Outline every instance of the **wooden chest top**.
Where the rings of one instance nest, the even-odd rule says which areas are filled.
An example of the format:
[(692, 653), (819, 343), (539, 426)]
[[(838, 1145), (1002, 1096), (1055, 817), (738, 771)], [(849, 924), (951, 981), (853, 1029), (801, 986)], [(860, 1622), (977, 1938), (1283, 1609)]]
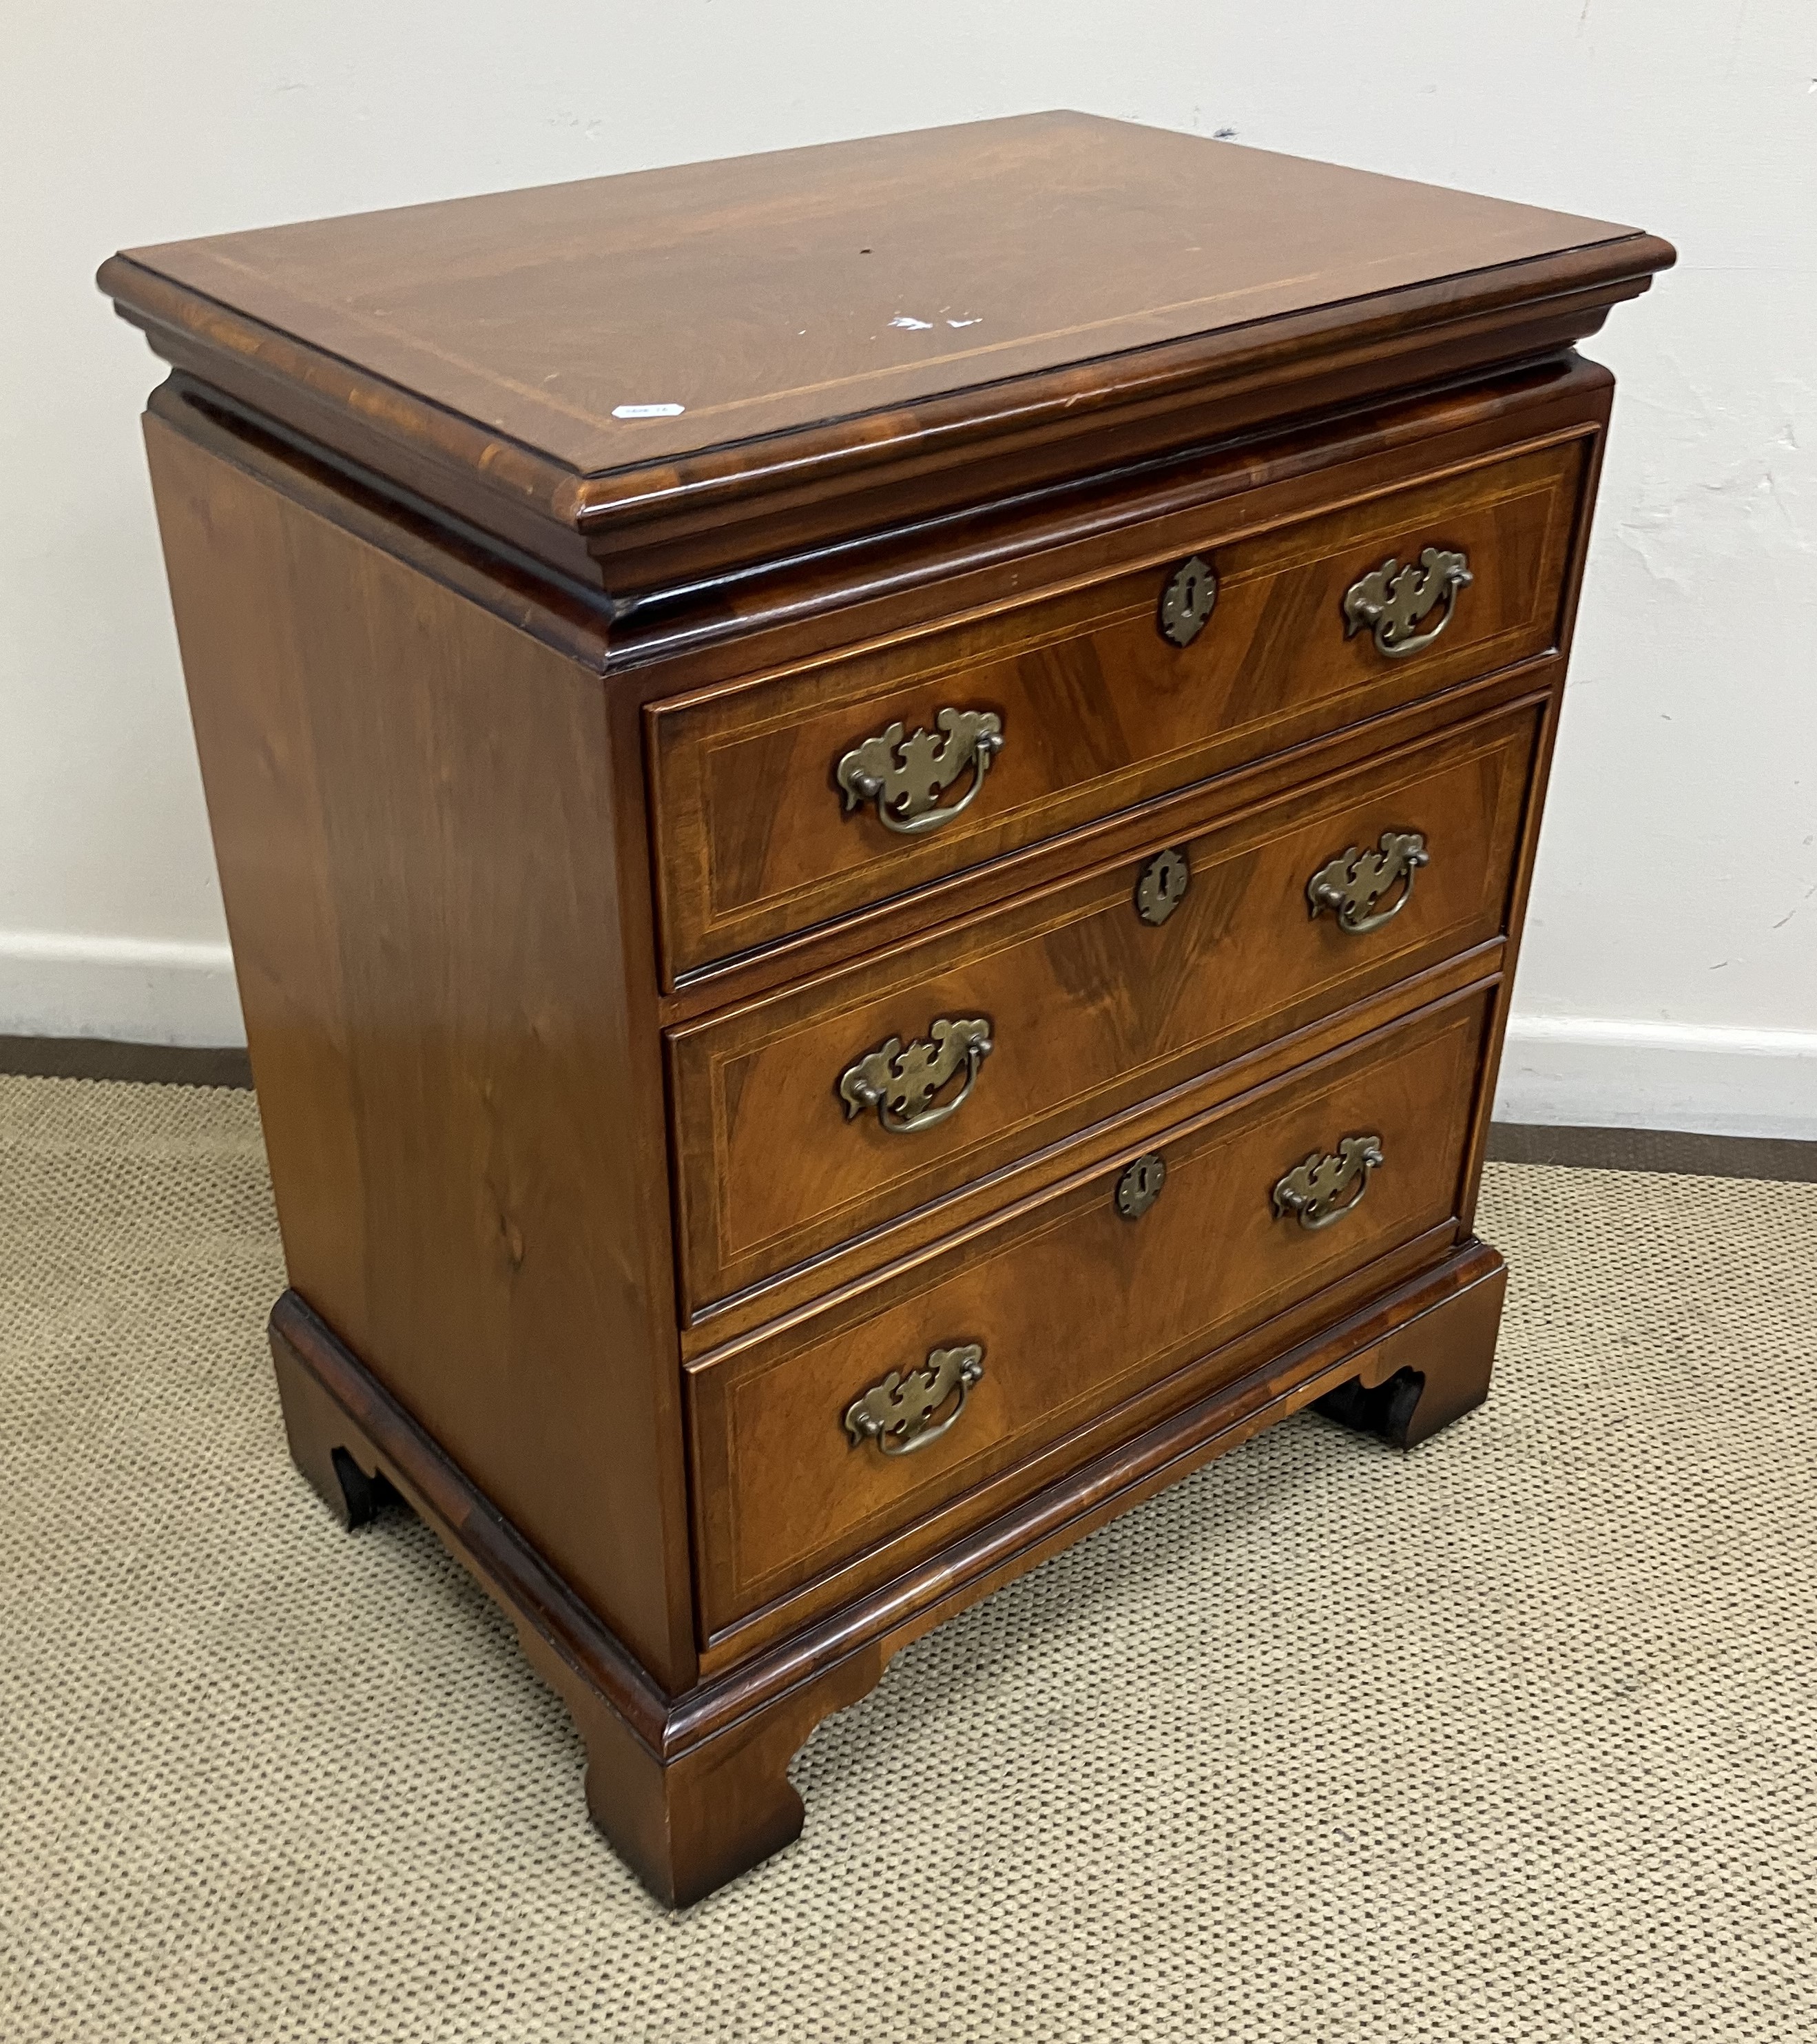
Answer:
[(1046, 482), (1267, 417), (1531, 349), (1533, 307), (1587, 330), (1671, 256), (1663, 243), (1619, 226), (1078, 113), (1051, 113), (269, 229), (130, 252), (103, 269), (102, 284), (171, 359), (248, 405), (558, 563), (619, 559), (608, 587), (627, 591), (825, 542), (975, 500), (981, 486)]

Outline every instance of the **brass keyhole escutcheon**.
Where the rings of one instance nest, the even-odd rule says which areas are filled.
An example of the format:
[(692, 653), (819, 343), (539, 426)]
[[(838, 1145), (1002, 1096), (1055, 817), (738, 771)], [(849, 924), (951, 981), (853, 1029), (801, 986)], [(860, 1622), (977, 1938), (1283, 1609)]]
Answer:
[(1190, 866), (1187, 851), (1182, 847), (1171, 847), (1154, 856), (1143, 869), (1136, 889), (1135, 901), (1139, 915), (1144, 922), (1155, 927), (1165, 923), (1184, 897), (1190, 884)]
[(1158, 1153), (1151, 1153), (1132, 1162), (1120, 1177), (1116, 1190), (1116, 1203), (1118, 1212), (1127, 1220), (1139, 1220), (1154, 1203), (1162, 1189), (1167, 1172), (1164, 1160)]
[(1194, 555), (1177, 567), (1162, 589), (1158, 623), (1162, 636), (1177, 647), (1185, 647), (1199, 636), (1211, 617), (1216, 601), (1218, 586), (1216, 574), (1202, 556)]

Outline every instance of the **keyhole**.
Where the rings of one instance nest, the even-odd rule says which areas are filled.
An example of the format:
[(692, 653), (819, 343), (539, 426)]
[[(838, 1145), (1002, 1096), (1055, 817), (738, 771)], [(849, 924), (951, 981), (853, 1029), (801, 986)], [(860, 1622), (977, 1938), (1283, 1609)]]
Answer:
[(1158, 1198), (1166, 1178), (1166, 1166), (1163, 1158), (1156, 1152), (1136, 1159), (1123, 1172), (1116, 1187), (1116, 1202), (1119, 1212), (1127, 1219), (1135, 1220), (1145, 1213)]
[(1190, 863), (1183, 847), (1173, 847), (1159, 854), (1144, 867), (1136, 890), (1136, 907), (1142, 920), (1156, 927), (1169, 918), (1184, 897), (1190, 884)]
[(1212, 613), (1217, 597), (1217, 581), (1209, 563), (1197, 555), (1180, 565), (1163, 586), (1158, 620), (1162, 636), (1177, 647), (1185, 647), (1197, 636)]

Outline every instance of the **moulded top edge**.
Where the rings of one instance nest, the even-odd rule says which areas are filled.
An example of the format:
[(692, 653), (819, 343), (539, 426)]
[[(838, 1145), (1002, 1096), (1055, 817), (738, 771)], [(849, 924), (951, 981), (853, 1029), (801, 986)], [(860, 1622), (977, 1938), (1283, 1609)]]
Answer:
[(312, 382), (317, 400), (356, 409), (373, 434), (425, 437), (508, 492), (539, 499), (563, 522), (812, 459), (874, 451), (1018, 409), (1100, 402), (1138, 377), (1210, 353), (1258, 328), (1341, 336), (1351, 318), (1426, 317), (1650, 273), (1673, 259), (1669, 247), (1630, 228), (1122, 122), (1053, 113), (440, 202), (139, 249), (106, 267), (101, 282), (141, 325), (183, 323), (193, 344), (255, 356), (267, 382)]

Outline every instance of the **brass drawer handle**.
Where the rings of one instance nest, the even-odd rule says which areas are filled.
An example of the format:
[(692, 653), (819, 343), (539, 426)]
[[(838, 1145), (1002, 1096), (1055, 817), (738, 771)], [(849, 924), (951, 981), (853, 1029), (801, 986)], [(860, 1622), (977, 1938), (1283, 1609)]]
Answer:
[(1295, 1216), (1302, 1227), (1312, 1231), (1332, 1225), (1355, 1208), (1367, 1191), (1370, 1174), (1385, 1162), (1380, 1135), (1372, 1133), (1343, 1137), (1335, 1153), (1313, 1152), (1278, 1181), (1273, 1189), (1273, 1208), (1277, 1216)]
[[(843, 1416), (844, 1426), (854, 1447), (871, 1439), (885, 1455), (902, 1455), (924, 1447), (948, 1432), (963, 1412), (969, 1389), (982, 1377), (983, 1346), (972, 1343), (930, 1351), (925, 1365), (904, 1374), (893, 1370), (851, 1404)], [(957, 1399), (945, 1418), (936, 1421), (932, 1417), (957, 1391)]]
[[(838, 1092), (846, 1104), (848, 1120), (874, 1106), (882, 1127), (893, 1132), (912, 1133), (933, 1127), (955, 1112), (971, 1093), (982, 1061), (993, 1048), (989, 1018), (942, 1020), (932, 1023), (928, 1039), (916, 1039), (905, 1048), (900, 1038), (893, 1036), (849, 1066), (839, 1079)], [(963, 1066), (966, 1082), (954, 1097), (938, 1107), (928, 1103)]]
[[(1371, 628), (1377, 651), (1393, 659), (1416, 655), (1438, 639), (1450, 620), (1458, 593), (1473, 581), (1465, 552), (1428, 546), (1423, 550), (1419, 563), (1402, 567), (1393, 556), (1350, 586), (1342, 601), (1348, 638), (1362, 628)], [(1416, 628), (1441, 602), (1445, 606), (1437, 624), (1422, 634)]]
[[(924, 728), (907, 736), (900, 720), (847, 752), (836, 764), (836, 778), (848, 813), (866, 801), (875, 801), (878, 818), (887, 828), (904, 835), (921, 834), (943, 828), (967, 809), (981, 792), (989, 763), (1005, 743), (1000, 717), (994, 712), (948, 707), (939, 709), (935, 720), (940, 740)], [(972, 784), (958, 801), (945, 809), (936, 806), (938, 797), (970, 770)]]
[[(1389, 830), (1381, 833), (1377, 850), (1365, 852), (1353, 845), (1316, 871), (1307, 882), (1306, 893), (1313, 919), (1327, 909), (1332, 912), (1339, 928), (1350, 934), (1363, 934), (1382, 926), (1398, 914), (1411, 898), (1416, 870), (1431, 862), (1423, 832)], [(1398, 886), (1401, 890), (1389, 907), (1377, 912), (1376, 902)]]

